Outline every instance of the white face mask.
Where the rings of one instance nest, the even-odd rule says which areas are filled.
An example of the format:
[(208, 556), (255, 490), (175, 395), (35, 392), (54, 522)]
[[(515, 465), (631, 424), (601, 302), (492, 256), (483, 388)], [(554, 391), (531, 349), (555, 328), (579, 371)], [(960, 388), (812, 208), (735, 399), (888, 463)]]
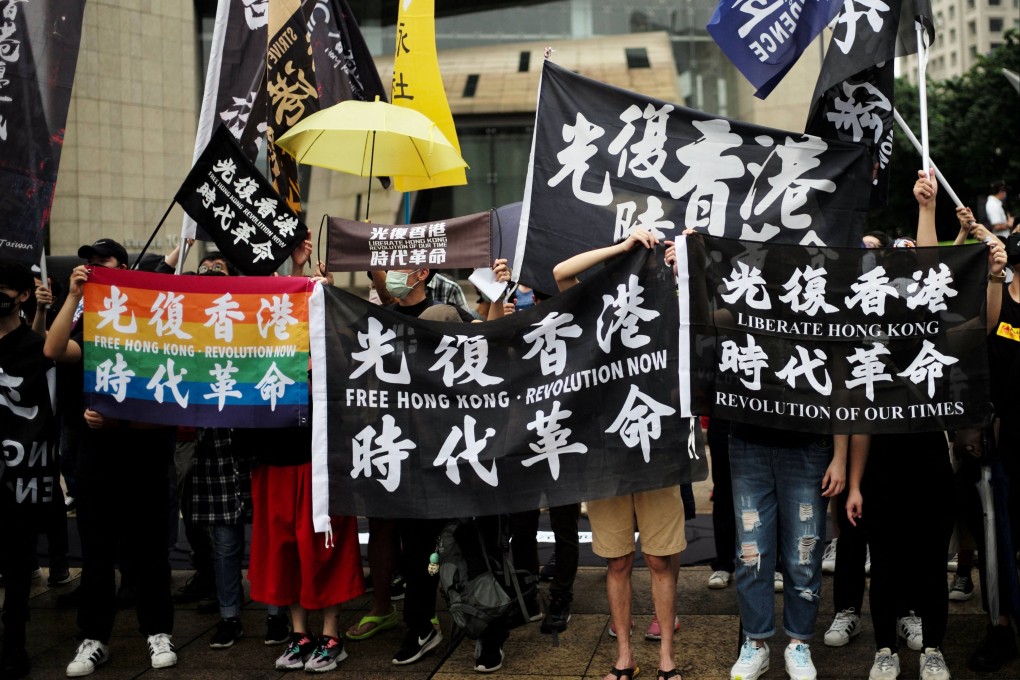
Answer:
[(409, 273), (405, 273), (394, 271), (387, 272), (385, 285), (388, 292), (396, 298), (405, 298), (413, 289), (417, 285), (418, 281), (411, 285), (407, 285), (411, 276), (417, 274), (419, 270), (415, 270)]

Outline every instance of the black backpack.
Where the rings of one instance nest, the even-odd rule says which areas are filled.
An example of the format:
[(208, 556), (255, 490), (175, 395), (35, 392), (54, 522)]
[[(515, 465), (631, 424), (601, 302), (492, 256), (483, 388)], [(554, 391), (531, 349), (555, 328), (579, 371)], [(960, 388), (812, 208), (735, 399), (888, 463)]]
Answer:
[(514, 569), (510, 556), (508, 520), (506, 516), (483, 519), (486, 530), (492, 518), (498, 526), (494, 537), (491, 531), (483, 532), (479, 519), (458, 519), (449, 521), (441, 532), (438, 544), (440, 585), (455, 625), (463, 629), (468, 638), (478, 639), (491, 623), (504, 618), (509, 629), (527, 622), (529, 618), (525, 602), (536, 597), (538, 580), (536, 576), (525, 570)]

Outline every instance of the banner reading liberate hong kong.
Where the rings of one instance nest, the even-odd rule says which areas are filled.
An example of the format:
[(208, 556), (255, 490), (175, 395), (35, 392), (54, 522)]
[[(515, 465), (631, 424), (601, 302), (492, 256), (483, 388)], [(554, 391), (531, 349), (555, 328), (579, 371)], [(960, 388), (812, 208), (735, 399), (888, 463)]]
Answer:
[(84, 343), (85, 399), (87, 407), (113, 418), (161, 424), (209, 427), (282, 427), (308, 424), (308, 294), (313, 284), (305, 278), (175, 276), (93, 267), (84, 291)]
[(983, 425), (990, 417), (984, 300), (987, 249), (984, 244), (957, 247), (864, 249), (789, 246), (691, 235), (678, 241), (681, 269), (682, 302), (681, 327), (690, 331), (689, 347), (680, 347), (682, 371), (690, 376), (691, 394), (680, 397), (695, 413), (794, 431), (824, 433), (941, 431)]

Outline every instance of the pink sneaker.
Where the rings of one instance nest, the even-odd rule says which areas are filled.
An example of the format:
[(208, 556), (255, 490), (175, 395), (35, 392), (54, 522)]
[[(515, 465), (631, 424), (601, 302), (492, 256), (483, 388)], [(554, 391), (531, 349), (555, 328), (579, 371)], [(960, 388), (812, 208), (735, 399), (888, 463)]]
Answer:
[[(617, 637), (617, 633), (614, 625), (611, 619), (609, 629), (609, 633), (610, 637), (615, 638)], [(631, 632), (630, 630), (631, 636), (633, 631), (634, 623), (633, 619), (631, 619)]]
[[(655, 615), (653, 615), (653, 619), (645, 634), (645, 639), (652, 641), (660, 641), (662, 635), (660, 625)], [(679, 631), (680, 627), (680, 620), (679, 615), (676, 615), (674, 622), (674, 632)]]

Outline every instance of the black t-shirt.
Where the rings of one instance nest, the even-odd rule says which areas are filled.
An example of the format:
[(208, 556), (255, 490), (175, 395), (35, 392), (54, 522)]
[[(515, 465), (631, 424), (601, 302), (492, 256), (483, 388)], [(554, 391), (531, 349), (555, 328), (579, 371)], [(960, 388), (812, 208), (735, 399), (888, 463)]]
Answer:
[[(53, 420), (47, 374), (54, 364), (43, 355), (43, 339), (23, 323), (0, 339), (0, 432), (0, 438), (5, 440), (4, 451), (6, 455), (0, 458), (0, 493), (21, 505), (37, 505), (53, 499), (55, 486), (60, 483), (56, 459), (56, 429)], [(39, 455), (44, 446), (49, 454)]]
[[(422, 301), (413, 305), (403, 306), (396, 302), (386, 306), (385, 308), (405, 315), (417, 318), (426, 310), (430, 307), (436, 304), (430, 290), (426, 289), (426, 296)], [(470, 323), (476, 319), (466, 310), (457, 305), (450, 304), (457, 312), (463, 322)]]
[(1020, 401), (1016, 397), (1016, 387), (1020, 379), (1020, 304), (1014, 301), (1009, 292), (1007, 285), (1002, 284), (1002, 305), (998, 323), (995, 329), (988, 337), (988, 346), (990, 369), (991, 396), (997, 417), (1014, 422), (1020, 417)]
[[(57, 385), (58, 413), (67, 427), (79, 430), (86, 428), (83, 416), (84, 408), (84, 356), (74, 363), (57, 363)], [(78, 344), (84, 354), (83, 323), (79, 322), (72, 332), (70, 339)]]

